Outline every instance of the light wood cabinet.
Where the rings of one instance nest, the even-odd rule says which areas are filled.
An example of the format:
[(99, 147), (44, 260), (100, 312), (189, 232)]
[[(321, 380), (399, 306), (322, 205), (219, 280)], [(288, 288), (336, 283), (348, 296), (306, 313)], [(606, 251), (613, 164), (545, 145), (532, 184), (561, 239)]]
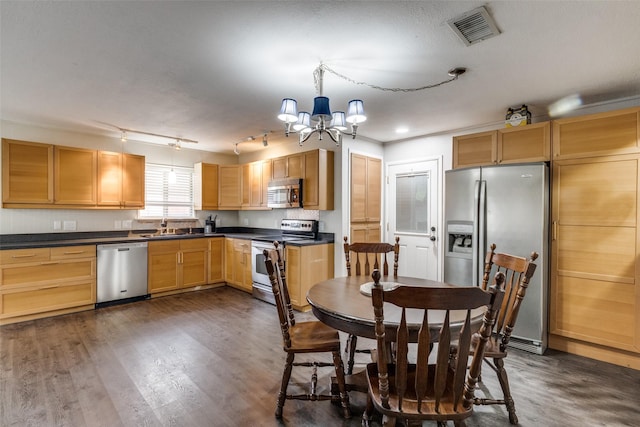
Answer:
[(172, 240), (154, 241), (148, 243), (148, 292), (151, 294), (170, 291), (207, 284), (209, 259), (208, 254), (209, 244), (208, 239), (170, 239)]
[(0, 324), (9, 323), (77, 311), (93, 309), (96, 299), (96, 245), (91, 245), (61, 247), (7, 250), (0, 251)]
[(550, 122), (543, 122), (519, 127), (505, 128), (497, 130), (458, 136), (453, 137), (453, 169), (459, 168), (498, 164), (520, 163), (546, 161), (550, 160), (551, 148), (551, 131)]
[(208, 249), (209, 253), (208, 283), (211, 284), (224, 282), (224, 271), (225, 239), (222, 237), (217, 237), (208, 239)]
[(64, 205), (82, 205), (95, 206), (97, 203), (97, 152), (93, 150), (58, 146), (54, 146), (54, 196), (55, 204)]
[(219, 188), (218, 209), (223, 210), (237, 210), (241, 208), (242, 204), (242, 165), (218, 165), (218, 180)]
[(351, 242), (380, 242), (381, 238), (382, 180), (382, 159), (351, 153), (351, 178), (350, 187), (351, 195), (350, 220)]
[[(256, 210), (267, 208), (267, 188), (271, 173), (271, 160), (266, 161), (258, 161), (248, 164), (249, 169), (248, 173), (243, 173), (243, 206), (249, 209)], [(245, 174), (248, 175), (245, 179), (248, 179), (248, 188), (246, 191), (244, 186)], [(245, 192), (248, 191), (248, 202), (245, 206)]]
[(366, 243), (371, 242), (381, 242), (382, 238), (381, 227), (379, 223), (352, 223), (350, 227), (350, 242), (362, 242)]
[(123, 208), (143, 208), (145, 191), (144, 187), (145, 183), (145, 158), (141, 156), (124, 153), (98, 151), (98, 189), (97, 204), (100, 206), (107, 206)]
[(303, 208), (313, 210), (334, 210), (334, 152), (322, 149), (309, 151), (304, 153), (304, 170), (303, 193)]
[(553, 138), (554, 142), (553, 153), (554, 160), (632, 153), (640, 153), (640, 108), (636, 107), (617, 111), (557, 120), (553, 121)]
[(322, 245), (301, 246), (285, 245), (286, 273), (287, 283), (292, 306), (294, 308), (301, 311), (308, 310), (310, 307), (306, 299), (307, 292), (314, 284), (334, 277), (334, 244), (326, 244)]
[(53, 190), (53, 145), (3, 139), (2, 144), (2, 185), (3, 207), (9, 207), (8, 204), (52, 204), (54, 199)]
[(273, 159), (272, 160), (272, 179), (297, 178), (304, 178), (304, 157), (302, 153), (299, 153)]
[(225, 241), (225, 281), (231, 286), (242, 290), (251, 293), (252, 289), (251, 240), (226, 238)]
[(218, 210), (218, 205), (219, 191), (218, 180), (219, 176), (218, 165), (199, 162), (194, 165), (194, 210)]

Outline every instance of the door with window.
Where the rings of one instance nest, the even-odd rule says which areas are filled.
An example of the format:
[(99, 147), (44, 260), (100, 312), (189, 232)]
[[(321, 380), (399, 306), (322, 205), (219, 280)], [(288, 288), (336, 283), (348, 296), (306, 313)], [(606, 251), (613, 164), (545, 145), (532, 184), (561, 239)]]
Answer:
[(400, 236), (399, 275), (418, 277), (437, 281), (440, 277), (438, 255), (439, 250), (437, 241), (439, 221), (438, 217), (439, 183), (439, 161), (435, 159), (413, 163), (392, 164), (388, 166), (387, 199), (387, 241), (394, 242), (396, 236)]

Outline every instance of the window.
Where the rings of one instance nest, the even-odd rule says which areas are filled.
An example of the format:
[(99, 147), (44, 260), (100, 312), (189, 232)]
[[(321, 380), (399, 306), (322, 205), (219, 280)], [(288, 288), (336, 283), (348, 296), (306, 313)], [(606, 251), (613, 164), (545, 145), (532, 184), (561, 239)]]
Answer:
[(145, 209), (139, 211), (139, 218), (173, 218), (177, 219), (194, 218), (193, 185), (193, 168), (169, 166), (170, 165), (150, 164), (146, 164), (145, 179)]
[(429, 173), (421, 173), (417, 174), (396, 175), (396, 232), (428, 234), (428, 228), (429, 220), (428, 215), (429, 211), (428, 188), (430, 188), (429, 177)]

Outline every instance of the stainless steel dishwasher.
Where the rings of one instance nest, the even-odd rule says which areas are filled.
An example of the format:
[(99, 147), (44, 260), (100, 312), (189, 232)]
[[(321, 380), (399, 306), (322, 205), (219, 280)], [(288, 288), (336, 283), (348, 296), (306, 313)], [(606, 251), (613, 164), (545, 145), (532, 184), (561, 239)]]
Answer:
[(147, 286), (147, 242), (109, 244), (97, 245), (97, 293), (96, 306), (107, 305), (104, 303), (125, 302), (148, 297)]

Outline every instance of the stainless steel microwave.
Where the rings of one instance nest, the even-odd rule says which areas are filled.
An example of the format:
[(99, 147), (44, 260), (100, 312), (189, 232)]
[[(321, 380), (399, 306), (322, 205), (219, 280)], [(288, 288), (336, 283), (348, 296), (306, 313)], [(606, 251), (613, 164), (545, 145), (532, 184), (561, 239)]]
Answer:
[(267, 198), (268, 207), (275, 208), (299, 208), (303, 207), (302, 197), (303, 179), (282, 179), (269, 182), (267, 191), (268, 199)]

